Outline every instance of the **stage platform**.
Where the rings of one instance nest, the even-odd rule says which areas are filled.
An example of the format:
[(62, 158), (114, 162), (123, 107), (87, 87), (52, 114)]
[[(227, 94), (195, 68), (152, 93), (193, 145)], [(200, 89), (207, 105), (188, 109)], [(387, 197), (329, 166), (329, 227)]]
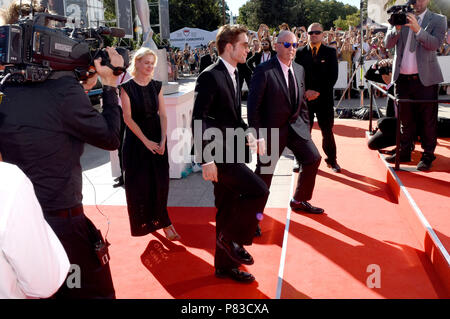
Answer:
[[(255, 275), (256, 281), (251, 284), (240, 284), (228, 279), (214, 278), (215, 207), (205, 207), (169, 207), (169, 214), (182, 239), (178, 242), (168, 242), (161, 231), (138, 238), (130, 236), (126, 203), (110, 195), (102, 197), (114, 199), (100, 201), (99, 210), (110, 219), (109, 234), (112, 274), (118, 298), (287, 298), (291, 299), (320, 298), (368, 298), (372, 299), (409, 298), (450, 298), (448, 254), (450, 243), (450, 220), (447, 216), (449, 203), (450, 140), (439, 139), (432, 171), (427, 173), (415, 171), (421, 146), (417, 147), (411, 165), (401, 165), (402, 171), (394, 172), (379, 153), (368, 149), (366, 135), (369, 121), (349, 120), (336, 120), (334, 129), (338, 152), (338, 161), (342, 168), (342, 173), (333, 173), (322, 160), (311, 204), (326, 209), (323, 215), (299, 214), (290, 210), (287, 200), (277, 207), (266, 208), (264, 218), (261, 223), (263, 235), (247, 248), (255, 260), (255, 265), (242, 267)], [(85, 202), (86, 213), (105, 234), (108, 222), (91, 202)], [(321, 152), (321, 135), (316, 123), (312, 137)], [(289, 177), (291, 194), (299, 175), (290, 173)], [(277, 188), (283, 186), (277, 183), (271, 187), (271, 196), (281, 196)]]

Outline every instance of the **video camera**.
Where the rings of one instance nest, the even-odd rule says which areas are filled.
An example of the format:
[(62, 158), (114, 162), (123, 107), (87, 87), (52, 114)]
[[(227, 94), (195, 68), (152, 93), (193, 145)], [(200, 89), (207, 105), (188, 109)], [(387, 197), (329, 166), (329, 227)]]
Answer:
[(408, 2), (404, 5), (395, 5), (390, 7), (387, 11), (388, 14), (392, 12), (392, 14), (388, 20), (389, 23), (394, 26), (401, 25), (405, 25), (407, 22), (407, 13), (413, 12), (414, 11), (414, 7), (413, 7), (416, 2), (416, 0), (408, 0)]
[[(67, 28), (64, 24), (68, 21), (67, 17), (45, 13), (38, 13), (33, 16), (21, 19), (15, 24), (0, 26), (0, 64), (5, 65), (5, 69), (2, 77), (9, 82), (23, 83), (28, 81), (35, 82), (43, 82), (48, 78), (52, 71), (73, 71), (79, 80), (86, 80), (93, 72), (93, 63), (98, 57), (102, 58), (102, 65), (106, 65), (113, 69), (115, 75), (119, 75), (125, 71), (129, 61), (129, 54), (126, 48), (116, 48), (117, 52), (124, 58), (124, 67), (115, 67), (111, 65), (109, 57), (104, 47), (103, 35), (109, 35), (115, 37), (121, 37), (125, 35), (123, 29), (102, 27), (96, 28)], [(56, 25), (64, 25), (64, 27), (56, 27)]]

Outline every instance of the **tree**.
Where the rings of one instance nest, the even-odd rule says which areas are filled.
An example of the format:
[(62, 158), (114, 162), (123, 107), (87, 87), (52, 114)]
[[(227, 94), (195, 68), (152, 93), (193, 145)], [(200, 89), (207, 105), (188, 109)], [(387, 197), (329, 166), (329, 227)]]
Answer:
[(223, 20), (222, 13), (221, 0), (192, 0), (188, 1), (180, 0), (169, 0), (170, 30), (174, 31), (184, 27), (194, 27), (212, 31), (216, 29), (221, 25)]
[(291, 27), (298, 26), (307, 26), (314, 22), (319, 22), (323, 25), (324, 29), (330, 28), (339, 16), (344, 17), (353, 13), (357, 12), (357, 8), (352, 6), (346, 5), (335, 0), (281, 0), (277, 1), (265, 0), (248, 0), (245, 5), (240, 8), (238, 22), (246, 25), (250, 28), (257, 31), (259, 24), (264, 23), (270, 27), (278, 29), (279, 25), (284, 22), (288, 23)]

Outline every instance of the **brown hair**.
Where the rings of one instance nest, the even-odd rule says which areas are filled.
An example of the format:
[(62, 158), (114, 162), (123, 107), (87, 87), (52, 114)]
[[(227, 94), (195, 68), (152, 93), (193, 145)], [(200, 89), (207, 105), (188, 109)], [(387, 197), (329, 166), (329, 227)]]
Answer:
[[(31, 12), (31, 5), (30, 1), (22, 0), (22, 4), (20, 7), (20, 0), (15, 0), (5, 9), (0, 9), (0, 25), (9, 24), (13, 24), (18, 22), (20, 14), (23, 16), (28, 16)], [(42, 0), (32, 0), (33, 6), (33, 10), (36, 12), (44, 12), (45, 8), (42, 4)]]
[(240, 25), (234, 25), (232, 26), (228, 25), (225, 25), (221, 26), (217, 34), (216, 39), (216, 44), (218, 51), (219, 55), (221, 55), (225, 50), (225, 46), (229, 43), (233, 45), (237, 42), (237, 39), (241, 33), (247, 33), (248, 29), (244, 26)]
[(289, 32), (290, 28), (289, 30), (289, 25), (286, 23), (282, 23), (279, 27), (280, 30), (288, 30)]

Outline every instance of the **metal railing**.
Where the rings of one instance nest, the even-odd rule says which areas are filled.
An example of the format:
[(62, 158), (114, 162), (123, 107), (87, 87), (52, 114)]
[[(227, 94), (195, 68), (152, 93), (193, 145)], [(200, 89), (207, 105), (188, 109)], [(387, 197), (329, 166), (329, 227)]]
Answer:
[(390, 99), (394, 100), (394, 106), (397, 111), (396, 114), (397, 119), (396, 132), (396, 140), (395, 165), (394, 169), (399, 171), (400, 167), (400, 156), (401, 148), (400, 137), (401, 123), (400, 119), (401, 109), (401, 103), (450, 103), (450, 99), (424, 100), (400, 99), (389, 93), (375, 82), (368, 80), (369, 86), (369, 97), (370, 101), (369, 108), (369, 131), (372, 136), (373, 132), (372, 128), (373, 108), (373, 96), (374, 88), (386, 95)]

